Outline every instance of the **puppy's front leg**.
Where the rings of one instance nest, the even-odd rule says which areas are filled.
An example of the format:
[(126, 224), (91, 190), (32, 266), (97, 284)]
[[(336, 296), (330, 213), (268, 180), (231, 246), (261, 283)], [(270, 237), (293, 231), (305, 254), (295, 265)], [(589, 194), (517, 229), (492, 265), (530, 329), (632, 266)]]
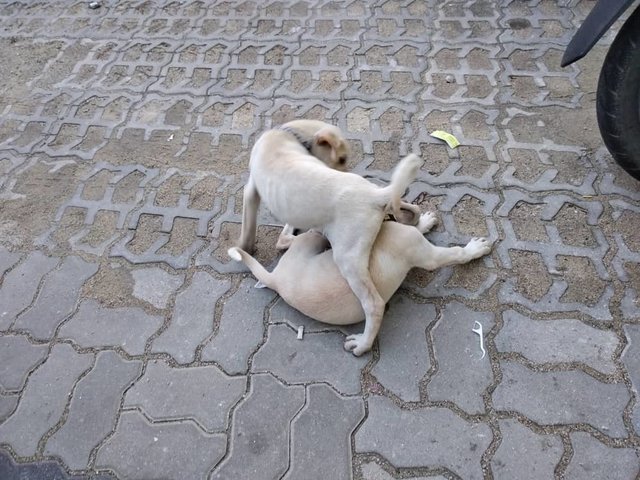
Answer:
[(250, 253), (254, 252), (255, 246), (257, 223), (257, 213), (260, 203), (260, 197), (251, 176), (250, 176), (244, 188), (243, 197), (242, 223), (239, 244), (240, 248)]
[(485, 238), (474, 238), (464, 247), (442, 247), (434, 246), (423, 237), (421, 237), (421, 244), (416, 250), (417, 257), (414, 265), (429, 270), (433, 270), (447, 266), (452, 265), (467, 263), (490, 253), (492, 244)]

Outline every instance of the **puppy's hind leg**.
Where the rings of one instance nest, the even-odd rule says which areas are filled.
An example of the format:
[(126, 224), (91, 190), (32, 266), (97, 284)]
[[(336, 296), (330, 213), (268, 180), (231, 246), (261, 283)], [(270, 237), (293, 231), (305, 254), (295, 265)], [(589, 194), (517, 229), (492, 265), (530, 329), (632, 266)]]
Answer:
[[(372, 240), (366, 239), (364, 233), (371, 233), (371, 229), (365, 229), (355, 232), (349, 228), (350, 233), (345, 234), (349, 239), (345, 242), (345, 236), (342, 236), (339, 243), (332, 239), (334, 247), (333, 252), (334, 261), (353, 292), (360, 302), (365, 313), (365, 331), (361, 334), (347, 336), (344, 346), (346, 350), (350, 350), (354, 355), (359, 356), (370, 350), (379, 331), (383, 316), (385, 303), (374, 284), (369, 271), (369, 261), (372, 247), (376, 234), (374, 234)], [(339, 252), (335, 249), (338, 244), (342, 247)]]
[(240, 248), (248, 252), (253, 252), (255, 247), (257, 223), (257, 214), (260, 203), (260, 197), (251, 176), (250, 176), (244, 188), (243, 197), (242, 222), (239, 244)]
[(464, 247), (439, 247), (433, 245), (422, 236), (419, 241), (416, 236), (416, 242), (419, 242), (419, 246), (415, 249), (414, 265), (427, 270), (433, 270), (447, 266), (467, 263), (490, 253), (492, 245), (486, 238), (474, 238)]
[(278, 238), (276, 245), (276, 250), (285, 250), (289, 248), (295, 239), (294, 231), (295, 231), (294, 227), (288, 224), (285, 224)]

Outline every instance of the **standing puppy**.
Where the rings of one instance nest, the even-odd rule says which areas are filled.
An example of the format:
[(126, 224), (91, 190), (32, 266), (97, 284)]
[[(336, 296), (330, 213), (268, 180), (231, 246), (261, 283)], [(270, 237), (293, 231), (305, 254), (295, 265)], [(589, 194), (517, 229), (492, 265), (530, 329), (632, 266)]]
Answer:
[(320, 231), (332, 245), (332, 254), (335, 264), (360, 303), (365, 314), (365, 329), (363, 333), (347, 337), (344, 347), (358, 356), (370, 349), (381, 324), (385, 303), (372, 281), (368, 268), (371, 249), (380, 229), (386, 212), (390, 210), (398, 217), (403, 217), (401, 197), (424, 162), (414, 154), (403, 158), (394, 171), (390, 185), (382, 189), (358, 175), (332, 169), (346, 165), (348, 147), (338, 128), (323, 122), (304, 120), (288, 122), (283, 127), (265, 132), (253, 147), (250, 160), (250, 176), (244, 190), (243, 221), (239, 245), (241, 249), (252, 252), (255, 244), (257, 210), (262, 199), (273, 215), (286, 224), (285, 232), (295, 228)]

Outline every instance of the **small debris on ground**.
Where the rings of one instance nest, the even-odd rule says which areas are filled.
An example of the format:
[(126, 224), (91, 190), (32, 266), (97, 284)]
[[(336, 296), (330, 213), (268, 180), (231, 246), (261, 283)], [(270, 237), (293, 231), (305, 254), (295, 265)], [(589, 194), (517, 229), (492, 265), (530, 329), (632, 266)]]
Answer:
[(446, 142), (449, 147), (453, 149), (460, 145), (460, 143), (457, 138), (453, 135), (447, 132), (440, 130), (436, 130), (429, 135), (433, 137), (437, 138)]
[(481, 359), (485, 357), (486, 352), (484, 347), (483, 334), (483, 328), (481, 323), (475, 320), (474, 324), (474, 328), (471, 328), (473, 332), (479, 335), (480, 347), (482, 354)]

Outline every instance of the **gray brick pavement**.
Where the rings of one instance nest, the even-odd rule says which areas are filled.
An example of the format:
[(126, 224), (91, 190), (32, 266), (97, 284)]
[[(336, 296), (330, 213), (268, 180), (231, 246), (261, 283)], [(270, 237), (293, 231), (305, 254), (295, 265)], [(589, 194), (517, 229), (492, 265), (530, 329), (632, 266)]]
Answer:
[[(597, 76), (611, 33), (580, 63), (564, 69), (558, 65), (567, 41), (593, 2), (393, 1), (283, 1), (271, 2), (105, 2), (95, 11), (82, 2), (0, 3), (0, 60), (7, 74), (0, 87), (0, 478), (236, 478), (345, 478), (387, 480), (397, 478), (493, 478), (536, 473), (541, 478), (634, 478), (638, 473), (637, 327), (640, 291), (639, 192), (637, 183), (616, 167), (599, 138), (594, 107)], [(250, 148), (262, 131), (296, 118), (324, 119), (341, 126), (352, 147), (352, 171), (385, 183), (400, 156), (418, 151), (428, 161), (405, 197), (438, 215), (441, 223), (427, 237), (437, 245), (465, 244), (473, 235), (496, 241), (493, 254), (478, 261), (433, 272), (413, 271), (391, 304), (373, 353), (357, 360), (342, 349), (345, 334), (361, 331), (361, 325), (338, 327), (319, 324), (292, 310), (271, 292), (253, 289), (253, 278), (225, 253), (238, 236)], [(261, 209), (257, 258), (273, 266), (278, 222)], [(455, 133), (462, 145), (454, 150), (428, 135), (437, 128)], [(483, 324), (487, 356), (480, 360), (478, 336), (470, 331), (476, 318)], [(297, 326), (305, 325), (304, 340), (296, 340)]]

